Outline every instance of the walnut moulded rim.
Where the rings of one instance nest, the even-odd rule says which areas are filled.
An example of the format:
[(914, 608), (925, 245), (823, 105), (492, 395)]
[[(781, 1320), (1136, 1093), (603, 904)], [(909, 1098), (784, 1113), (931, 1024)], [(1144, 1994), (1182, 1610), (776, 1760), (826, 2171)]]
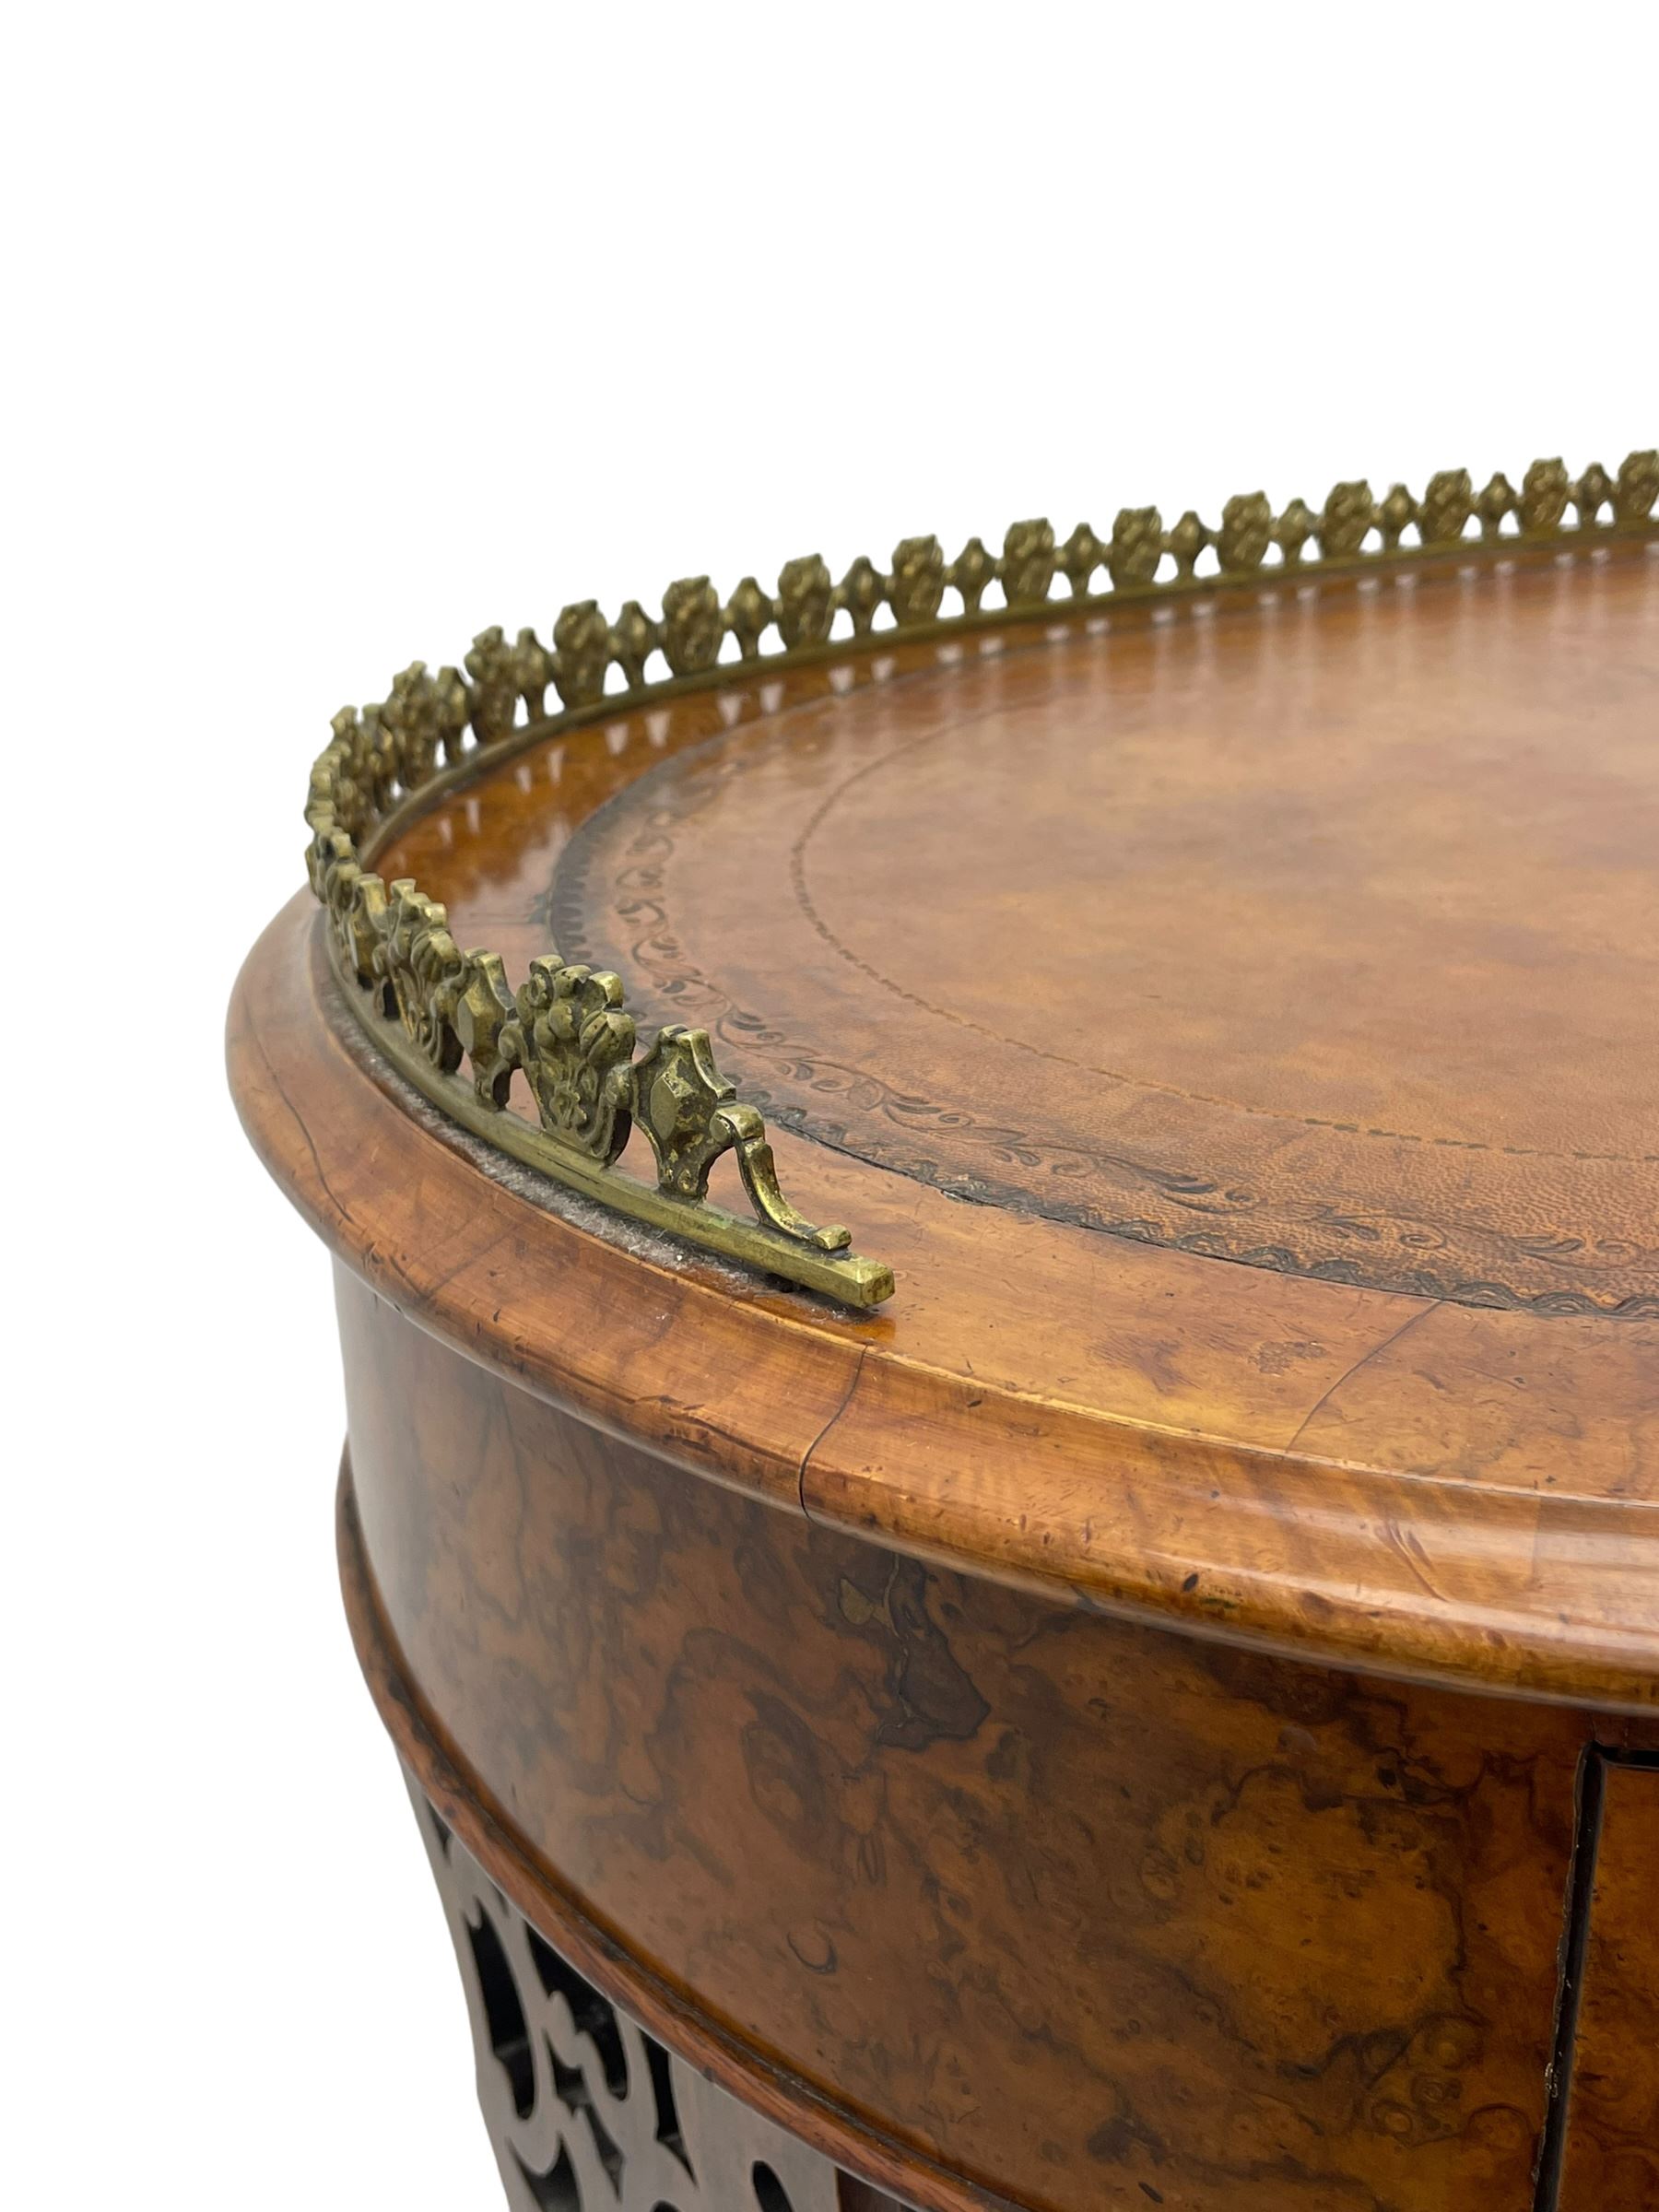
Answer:
[[(231, 1004), (229, 1045), (232, 1086), (248, 1134), (270, 1171), (334, 1253), (401, 1313), (535, 1394), (686, 1468), (871, 1539), (1089, 1606), (1371, 1671), (1639, 1712), (1659, 1704), (1652, 1637), (1659, 1602), (1659, 1509), (1641, 1498), (1463, 1478), (1453, 1438), (1443, 1477), (1389, 1463), (1358, 1433), (1347, 1459), (1315, 1448), (1319, 1399), (1285, 1414), (1285, 1441), (1260, 1441), (1260, 1411), (1223, 1402), (1206, 1430), (1101, 1409), (1118, 1369), (1088, 1404), (1041, 1388), (1055, 1315), (1040, 1299), (1022, 1333), (1012, 1310), (1000, 1376), (966, 1360), (951, 1300), (984, 1276), (950, 1201), (892, 1208), (886, 1220), (909, 1292), (903, 1322), (848, 1314), (675, 1252), (618, 1238), (533, 1176), (488, 1171), (486, 1152), (423, 1110), (393, 1069), (364, 1053), (305, 899), (295, 899), (253, 948)], [(1264, 1275), (1276, 1307), (1254, 1330), (1325, 1325), (1347, 1375), (1414, 1339), (1441, 1369), (1477, 1381), (1493, 1354), (1469, 1329), (1545, 1332), (1553, 1355), (1594, 1336), (1653, 1371), (1656, 1337), (1650, 1326), (1535, 1320)], [(1247, 1271), (1058, 1229), (1042, 1239), (1095, 1261), (1095, 1290), (1114, 1328), (1151, 1327), (1203, 1270), (1239, 1278)], [(836, 1189), (874, 1191), (881, 1178), (829, 1157), (823, 1171)]]
[[(819, 560), (789, 564), (774, 595), (747, 581), (724, 606), (702, 579), (670, 590), (659, 622), (632, 605), (612, 624), (587, 604), (559, 617), (552, 649), (482, 632), (462, 673), (406, 670), (384, 708), (342, 717), (312, 788), (312, 893), (279, 913), (248, 959), (229, 1015), (231, 1087), (260, 1156), (340, 1260), (418, 1324), (542, 1395), (684, 1467), (873, 1540), (1096, 1607), (1365, 1670), (1634, 1712), (1658, 1703), (1659, 1504), (1651, 1485), (1659, 1323), (1640, 1311), (1513, 1309), (1219, 1260), (923, 1187), (734, 1098), (701, 1032), (677, 1028), (668, 1043), (697, 1101), (688, 1151), (663, 1116), (653, 1132), (627, 991), (616, 973), (552, 957), (514, 994), (494, 955), (459, 953), (437, 902), (368, 873), (453, 797), (556, 739), (597, 760), (666, 712), (721, 727), (995, 648), (1009, 659), (1095, 628), (1228, 606), (1239, 621), (1288, 596), (1335, 605), (1371, 581), (1446, 579), (1653, 559), (1659, 456), (1634, 454), (1616, 476), (1535, 464), (1520, 490), (1448, 471), (1420, 499), (1342, 485), (1321, 511), (1233, 500), (1218, 530), (1129, 510), (1106, 539), (1018, 524), (994, 559), (976, 541), (948, 563), (934, 539), (905, 540), (886, 573), (863, 561), (838, 586)], [(619, 1220), (620, 1152), (638, 1116), (653, 1148), (666, 1215)], [(706, 1171), (733, 1152), (760, 1218), (723, 1248)], [(845, 1231), (813, 1229), (781, 1195), (785, 1185), (856, 1227), (875, 1259), (849, 1299)], [(537, 1126), (500, 1103), (520, 1076), (535, 1090)], [(545, 1149), (502, 1146), (509, 1125)]]

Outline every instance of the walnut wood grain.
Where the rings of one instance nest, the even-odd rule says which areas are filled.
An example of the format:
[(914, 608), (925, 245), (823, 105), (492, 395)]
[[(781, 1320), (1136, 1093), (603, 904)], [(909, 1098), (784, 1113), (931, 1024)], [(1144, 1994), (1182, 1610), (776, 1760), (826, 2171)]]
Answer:
[(1448, 2212), (1526, 2206), (1544, 2118), (1577, 1765), (1588, 1724), (1576, 1715), (1332, 1674), (1077, 1612), (805, 1525), (798, 1514), (700, 1482), (585, 1427), (425, 1337), (344, 1270), (339, 1277), (357, 1512), (385, 1636), (440, 1739), (461, 1747), (476, 1794), (655, 1978), (695, 2004), (759, 2073), (778, 2066), (841, 2122), (829, 2147), (856, 2171), (861, 2136), (901, 2146), (919, 2171), (1043, 2207), (1161, 2202), (1200, 2212)]
[(672, 2051), (759, 2113), (837, 2159), (855, 2160), (866, 2187), (880, 2195), (880, 2183), (906, 2189), (906, 2201), (924, 2212), (955, 2212), (971, 2203), (982, 2212), (1013, 2212), (1005, 2200), (965, 2186), (959, 2178), (925, 2164), (788, 2076), (769, 2058), (733, 2037), (688, 1994), (666, 1981), (591, 1913), (532, 1847), (505, 1811), (481, 1799), (475, 1780), (439, 1728), (414, 1684), (388, 1627), (364, 1547), (347, 1452), (343, 1459), (336, 1498), (337, 1547), (344, 1601), (364, 1676), (413, 1786), (506, 1898), (594, 1985)]

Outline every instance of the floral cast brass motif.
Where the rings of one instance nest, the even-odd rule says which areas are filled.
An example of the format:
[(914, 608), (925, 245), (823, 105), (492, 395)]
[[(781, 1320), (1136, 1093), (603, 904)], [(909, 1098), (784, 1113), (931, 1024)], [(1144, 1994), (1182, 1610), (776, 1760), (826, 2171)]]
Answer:
[[(630, 601), (612, 623), (591, 600), (564, 608), (548, 650), (527, 629), (510, 645), (500, 627), (479, 633), (461, 669), (413, 664), (394, 678), (385, 703), (335, 716), (333, 741), (314, 765), (307, 810), (309, 880), (329, 916), (332, 957), (371, 1035), (424, 1095), (476, 1135), (618, 1211), (856, 1306), (879, 1304), (894, 1288), (889, 1269), (852, 1253), (846, 1229), (814, 1227), (783, 1198), (762, 1119), (719, 1074), (706, 1031), (665, 1026), (641, 1058), (619, 978), (548, 955), (514, 994), (495, 954), (456, 946), (444, 911), (406, 880), (388, 886), (364, 865), (426, 795), (453, 789), (483, 761), (649, 699), (750, 677), (753, 665), (817, 662), (867, 646), (882, 612), (891, 618), (881, 635), (909, 640), (1153, 599), (1269, 587), (1279, 581), (1502, 557), (1655, 535), (1659, 451), (1630, 453), (1614, 477), (1595, 464), (1572, 479), (1559, 460), (1534, 462), (1517, 490), (1500, 474), (1477, 492), (1467, 470), (1441, 472), (1419, 499), (1397, 485), (1380, 501), (1363, 479), (1335, 486), (1318, 513), (1296, 499), (1276, 515), (1262, 492), (1230, 499), (1215, 529), (1189, 512), (1167, 530), (1154, 507), (1121, 511), (1105, 540), (1081, 523), (1062, 544), (1045, 519), (1013, 524), (996, 559), (975, 538), (949, 563), (934, 536), (902, 540), (886, 575), (861, 557), (837, 585), (817, 554), (786, 563), (774, 597), (746, 577), (724, 606), (707, 576), (671, 584), (657, 619)], [(731, 1150), (758, 1219), (747, 1222), (707, 1199), (710, 1169)], [(638, 1123), (656, 1161), (655, 1189), (616, 1166)], [(504, 1111), (514, 1070), (523, 1072), (538, 1112), (539, 1130)]]

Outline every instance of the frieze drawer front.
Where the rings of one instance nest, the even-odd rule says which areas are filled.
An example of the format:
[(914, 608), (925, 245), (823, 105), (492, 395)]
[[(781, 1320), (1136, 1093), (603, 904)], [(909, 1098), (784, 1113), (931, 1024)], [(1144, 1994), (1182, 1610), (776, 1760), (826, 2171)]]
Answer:
[(1591, 1790), (1587, 1896), (1573, 1947), (1560, 2212), (1652, 2212), (1659, 2204), (1659, 1756), (1638, 1760), (1597, 1759)]
[(452, 667), (414, 663), (326, 732), (306, 798), (308, 892), (279, 912), (246, 963), (229, 1014), (231, 1086), (254, 1147), (334, 1256), (349, 1428), (336, 1508), (343, 1590), (363, 1671), (407, 1775), (473, 2011), (480, 2096), (509, 2202), (556, 2212), (1659, 2212), (1659, 940), (1652, 925), (1659, 818), (1659, 455), (1332, 491), (1318, 503), (1241, 492), (1204, 516), (1125, 509), (1102, 532), (1028, 521), (952, 555), (924, 535), (836, 575), (815, 555), (730, 591), (684, 579), (653, 613), (571, 605), (543, 635), (482, 630)]

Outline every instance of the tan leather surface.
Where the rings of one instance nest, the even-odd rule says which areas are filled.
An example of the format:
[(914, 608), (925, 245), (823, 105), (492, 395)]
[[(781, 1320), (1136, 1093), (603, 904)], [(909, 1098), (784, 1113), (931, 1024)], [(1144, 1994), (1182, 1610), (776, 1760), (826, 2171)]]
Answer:
[(1653, 1312), (1659, 1297), (1659, 560), (1641, 559), (1277, 597), (1265, 606), (997, 651), (750, 722), (634, 782), (576, 834), (547, 909), (564, 956), (618, 969), (648, 1013), (706, 1023), (725, 1065), (774, 1118), (959, 1194), (1203, 1253), (1466, 1302)]

